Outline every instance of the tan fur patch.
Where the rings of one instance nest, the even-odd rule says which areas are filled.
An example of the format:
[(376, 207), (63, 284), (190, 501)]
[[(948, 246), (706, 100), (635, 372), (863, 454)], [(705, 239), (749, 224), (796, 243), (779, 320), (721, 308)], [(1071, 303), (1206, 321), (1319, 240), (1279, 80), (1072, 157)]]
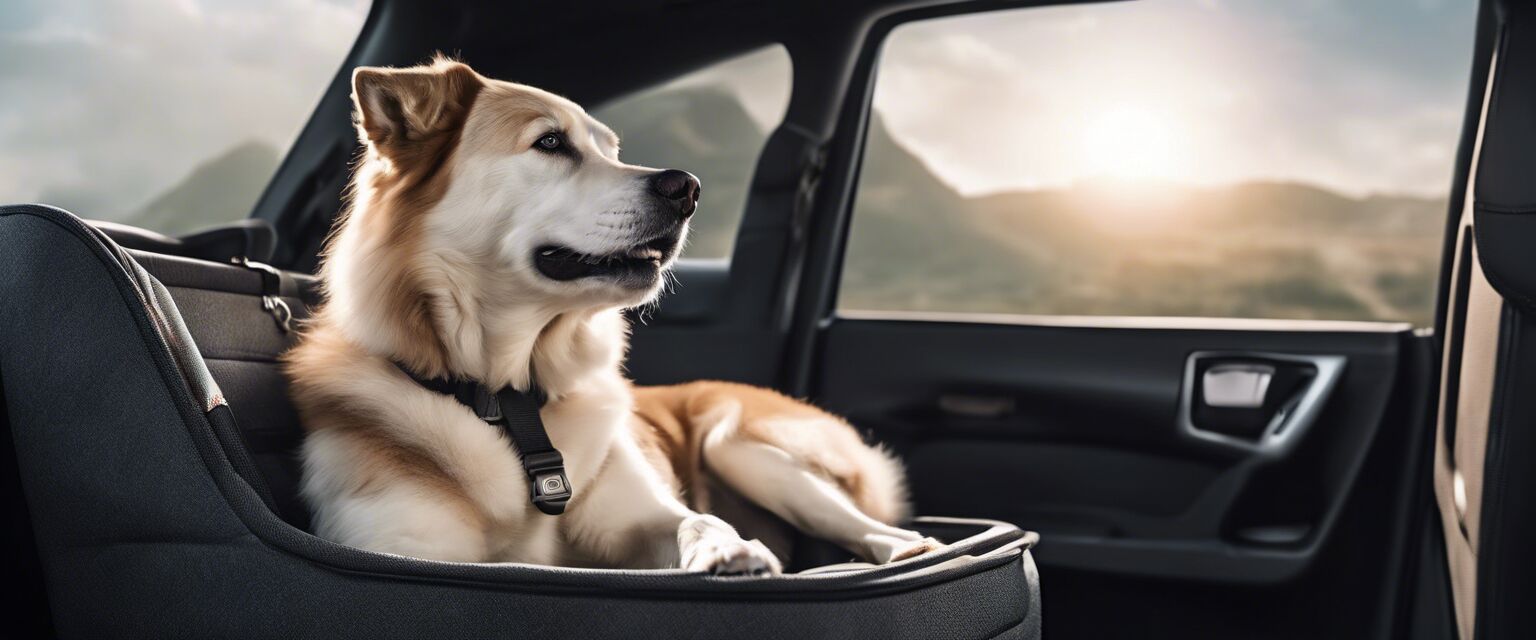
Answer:
[[(419, 374), (437, 377), (449, 371), (447, 350), (436, 328), (432, 310), (433, 302), (414, 257), (420, 255), (424, 216), (443, 198), (448, 189), (452, 163), (465, 122), (485, 81), (467, 66), (441, 58), (425, 70), (358, 70), (354, 76), (354, 97), (361, 106), (370, 101), (366, 94), (377, 93), (386, 97), (377, 112), (360, 106), (357, 125), (374, 157), (363, 164), (367, 171), (360, 171), (351, 197), (368, 200), (353, 203), (336, 221), (337, 230), (348, 224), (354, 209), (366, 210), (371, 218), (356, 226), (364, 256), (358, 261), (373, 270), (368, 277), (384, 286), (376, 287), (382, 311), (380, 320), (390, 324), (399, 353), (394, 355)], [(321, 272), (322, 282), (332, 283), (331, 264), (336, 244), (328, 241)], [(314, 322), (327, 324), (323, 311)]]
[(638, 420), (631, 421), (632, 433), (646, 458), (675, 491), (682, 492), (693, 486), (699, 466), (697, 441), (690, 442), (691, 424), (685, 418), (687, 395), (669, 392), (676, 387), (637, 387), (635, 391), (635, 414)]
[(528, 147), (544, 131), (527, 125), (542, 118), (556, 122), (564, 129), (574, 128), (574, 123), (564, 121), (564, 110), (551, 109), (548, 103), (519, 87), (502, 83), (490, 82), (482, 88), (480, 108), (475, 111), (475, 129), (493, 131), (493, 134), (475, 136), (465, 141), (465, 152), (496, 152), (511, 153)]

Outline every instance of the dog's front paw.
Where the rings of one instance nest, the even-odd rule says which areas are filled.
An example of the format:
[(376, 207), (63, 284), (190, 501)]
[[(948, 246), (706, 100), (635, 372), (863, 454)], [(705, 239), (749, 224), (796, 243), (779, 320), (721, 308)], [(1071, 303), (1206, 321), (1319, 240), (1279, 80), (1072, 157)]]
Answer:
[(678, 538), (681, 555), (681, 566), (684, 570), (706, 572), (724, 576), (753, 576), (776, 575), (782, 573), (782, 567), (778, 559), (758, 540), (744, 540), (727, 524), (714, 516), (698, 515), (686, 519), (679, 528)]
[(885, 564), (915, 557), (944, 548), (945, 545), (930, 537), (924, 537), (915, 532), (904, 531), (902, 536), (879, 534), (872, 534), (865, 537), (863, 541), (866, 549), (865, 558), (876, 564)]
[(782, 567), (776, 557), (759, 541), (737, 539), (713, 544), (705, 544), (695, 545), (693, 549), (686, 550), (683, 560), (683, 568), (692, 571), (709, 572), (721, 576), (762, 576), (777, 575), (782, 572)]

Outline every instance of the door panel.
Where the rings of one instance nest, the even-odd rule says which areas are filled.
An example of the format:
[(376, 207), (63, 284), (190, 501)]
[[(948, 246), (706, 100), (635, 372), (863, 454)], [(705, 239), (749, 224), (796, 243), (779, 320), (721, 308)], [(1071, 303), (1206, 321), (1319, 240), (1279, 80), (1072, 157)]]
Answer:
[[(1363, 632), (1381, 609), (1364, 601), (1393, 591), (1387, 581), (1393, 524), (1407, 512), (1392, 497), (1405, 490), (1394, 472), (1409, 466), (1413, 408), (1421, 406), (1429, 342), (1398, 324), (1202, 320), (1198, 327), (1180, 328), (1174, 319), (1139, 328), (1117, 320), (1098, 325), (985, 323), (942, 318), (900, 319), (844, 315), (829, 322), (822, 331), (815, 398), (899, 451), (908, 464), (916, 513), (993, 517), (1041, 532), (1040, 561), (1053, 598), (1072, 608), (1096, 601), (1106, 606), (1134, 606), (1183, 594), (1158, 616), (1194, 621), (1252, 607), (1255, 614), (1233, 618), (1228, 632), (1245, 634)], [(1311, 423), (1282, 448), (1246, 447), (1194, 435), (1181, 424), (1182, 406), (1200, 396), (1191, 386), (1191, 355), (1214, 353), (1241, 361), (1297, 355), (1337, 357), (1343, 367)], [(1319, 585), (1337, 578), (1345, 566), (1357, 567), (1373, 591), (1336, 615), (1269, 623), (1265, 602), (1312, 602), (1315, 612), (1331, 605), (1317, 600), (1344, 584)], [(1048, 602), (1046, 625), (1062, 635), (1121, 632), (1146, 622), (1100, 618), (1066, 608), (1055, 621)], [(1363, 536), (1377, 542), (1342, 564), (1331, 563), (1340, 548), (1357, 545)], [(1126, 586), (1142, 603), (1106, 601), (1103, 594)], [(1361, 473), (1374, 454), (1387, 475)], [(1175, 635), (1190, 629), (1169, 623), (1159, 631)], [(1050, 583), (1058, 575), (1084, 592)], [(1228, 588), (1217, 598), (1197, 594)]]

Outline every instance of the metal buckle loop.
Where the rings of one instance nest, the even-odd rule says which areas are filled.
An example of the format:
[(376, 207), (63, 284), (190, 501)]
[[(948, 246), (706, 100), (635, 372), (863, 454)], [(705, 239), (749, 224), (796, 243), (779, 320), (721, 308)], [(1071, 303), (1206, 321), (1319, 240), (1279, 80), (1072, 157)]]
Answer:
[(281, 275), (279, 271), (269, 265), (251, 260), (245, 256), (237, 256), (231, 259), (232, 263), (257, 272), (262, 275), (263, 293), (261, 299), (263, 309), (269, 312), (274, 318), (282, 332), (286, 334), (291, 332), (292, 310), (281, 297)]
[(563, 458), (558, 451), (549, 451), (524, 456), (523, 464), (530, 480), (531, 500), (540, 511), (549, 515), (559, 515), (563, 513), (572, 493), (571, 485), (563, 467)]
[(291, 332), (291, 322), (293, 315), (291, 309), (281, 297), (271, 296), (263, 296), (262, 299), (263, 308), (272, 314), (280, 329), (285, 334)]

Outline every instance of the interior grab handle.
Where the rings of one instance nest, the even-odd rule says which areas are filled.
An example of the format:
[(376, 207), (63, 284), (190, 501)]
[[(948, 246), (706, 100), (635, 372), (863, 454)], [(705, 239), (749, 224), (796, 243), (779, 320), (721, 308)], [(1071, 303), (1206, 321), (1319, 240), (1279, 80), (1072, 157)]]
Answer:
[(1274, 366), (1254, 363), (1231, 363), (1211, 366), (1202, 376), (1202, 395), (1205, 403), (1211, 407), (1234, 408), (1259, 408), (1263, 405), (1276, 370)]

